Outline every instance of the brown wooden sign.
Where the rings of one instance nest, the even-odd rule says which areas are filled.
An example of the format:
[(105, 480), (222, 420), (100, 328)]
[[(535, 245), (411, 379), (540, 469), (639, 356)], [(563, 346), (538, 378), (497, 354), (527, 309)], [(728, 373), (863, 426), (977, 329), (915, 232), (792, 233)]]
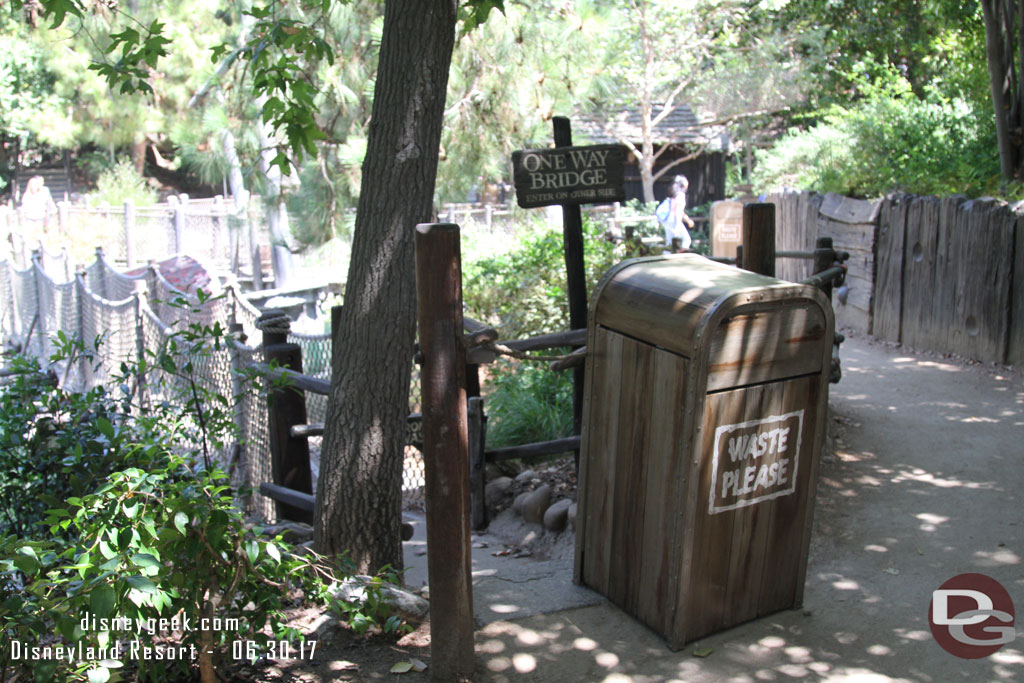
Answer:
[(580, 147), (562, 147), (550, 149), (517, 151), (512, 154), (513, 174), (518, 204), (523, 208), (532, 208), (558, 204), (565, 205), (625, 201), (623, 182), (626, 149), (619, 145), (596, 145)]

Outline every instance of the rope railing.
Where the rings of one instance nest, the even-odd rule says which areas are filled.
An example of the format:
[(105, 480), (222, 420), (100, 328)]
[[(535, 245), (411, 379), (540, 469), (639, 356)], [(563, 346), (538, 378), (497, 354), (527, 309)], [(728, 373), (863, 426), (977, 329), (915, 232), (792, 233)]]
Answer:
[[(59, 330), (82, 343), (85, 351), (54, 369), (68, 388), (83, 389), (109, 383), (121, 377), (121, 364), (160, 352), (173, 336), (195, 323), (230, 331), (221, 350), (190, 358), (196, 384), (221, 396), (231, 397), (239, 438), (212, 455), (238, 489), (256, 491), (262, 483), (273, 481), (268, 428), (268, 402), (266, 390), (243, 391), (243, 369), (265, 361), (262, 348), (263, 332), (255, 325), (262, 312), (246, 299), (237, 283), (229, 282), (218, 295), (203, 300), (168, 281), (153, 263), (125, 273), (114, 267), (100, 248), (94, 261), (66, 277), (61, 261), (36, 251), (29, 268), (19, 271), (11, 261), (0, 259), (0, 339), (48, 363), (52, 349), (51, 337)], [(326, 391), (331, 373), (332, 335), (289, 331), (288, 340), (298, 345), (307, 361), (306, 372), (318, 380), (316, 391), (305, 394), (310, 420), (322, 424), (326, 417)], [(146, 376), (131, 379), (132, 399), (143, 408), (155, 401), (168, 401), (187, 388), (182, 378), (149, 363)], [(262, 495), (249, 495), (241, 501), (247, 511), (271, 520), (275, 515), (273, 502)], [(403, 490), (416, 491), (423, 485), (422, 462), (407, 455)], [(46, 267), (56, 263), (56, 272)], [(320, 444), (315, 436), (310, 445)]]

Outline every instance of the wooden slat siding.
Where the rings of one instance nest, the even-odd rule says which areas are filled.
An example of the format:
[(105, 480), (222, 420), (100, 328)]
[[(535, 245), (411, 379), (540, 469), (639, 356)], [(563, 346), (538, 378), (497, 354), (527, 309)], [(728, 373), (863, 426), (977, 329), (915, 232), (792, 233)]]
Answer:
[(826, 332), (821, 311), (809, 302), (802, 306), (794, 306), (790, 301), (787, 306), (774, 306), (763, 312), (736, 316), (725, 320), (712, 340), (708, 379), (708, 392), (743, 384), (751, 384), (813, 372), (819, 368), (820, 362), (810, 350), (818, 348)]
[(961, 255), (956, 253), (957, 233), (963, 231), (965, 227), (957, 225), (960, 204), (965, 201), (965, 197), (947, 197), (939, 200), (939, 220), (936, 268), (936, 286), (934, 292), (935, 302), (932, 307), (929, 327), (929, 350), (948, 352), (951, 345), (952, 329), (955, 324), (955, 309), (962, 285), (955, 277)]
[(639, 544), (641, 536), (638, 532), (642, 527), (642, 501), (638, 504), (639, 492), (643, 490), (643, 472), (646, 460), (646, 445), (643, 441), (644, 432), (639, 428), (640, 416), (647, 414), (644, 398), (647, 389), (643, 385), (647, 377), (650, 360), (649, 351), (636, 341), (628, 338), (623, 343), (621, 373), (618, 379), (618, 390), (621, 394), (619, 414), (616, 419), (620, 424), (615, 448), (618, 455), (615, 464), (611, 534), (610, 576), (608, 597), (615, 604), (631, 612), (631, 602), (635, 585), (635, 575), (638, 571), (637, 563), (641, 561)]
[[(768, 501), (735, 511), (731, 535), (732, 551), (729, 564), (727, 583), (729, 589), (726, 597), (728, 607), (725, 617), (726, 623), (735, 624), (744, 622), (756, 617), (762, 590), (762, 578), (766, 561), (766, 547), (773, 501)], [(709, 430), (705, 431), (706, 438), (713, 438), (717, 426), (724, 423), (739, 423), (757, 419), (769, 415), (782, 413), (773, 411), (765, 402), (766, 385), (708, 396), (708, 401), (721, 401), (727, 404), (719, 413), (719, 422), (711, 425)], [(730, 414), (730, 409), (737, 411), (735, 415)], [(715, 446), (712, 440), (711, 449)]]
[(842, 304), (837, 297), (833, 302), (838, 325), (865, 333), (869, 332), (871, 317), (871, 294), (873, 289), (874, 269), (874, 224), (847, 224), (834, 220), (823, 214), (818, 215), (819, 236), (833, 238), (835, 250), (849, 252), (847, 279), (848, 295), (846, 304)]
[(611, 554), (610, 536), (612, 529), (615, 486), (615, 446), (618, 440), (620, 402), (621, 396), (618, 388), (625, 337), (599, 328), (595, 336), (593, 363), (587, 367), (588, 373), (593, 367), (594, 387), (590, 395), (600, 395), (605, 399), (592, 407), (586, 431), (588, 457), (580, 462), (586, 466), (586, 504), (580, 508), (586, 510), (585, 535), (582, 550), (584, 560), (582, 569), (581, 582), (606, 595), (608, 591), (608, 570)]
[(756, 617), (797, 606), (802, 599), (806, 568), (806, 558), (811, 530), (808, 523), (812, 515), (817, 482), (817, 465), (820, 453), (815, 451), (815, 445), (823, 443), (816, 431), (825, 428), (817, 410), (822, 387), (828, 388), (820, 376), (809, 376), (770, 386), (779, 392), (779, 415), (801, 408), (805, 408), (800, 445), (796, 467), (797, 478), (795, 492), (758, 505), (768, 505), (771, 518), (766, 539), (767, 553), (761, 578), (762, 586)]
[(881, 340), (901, 342), (901, 322), (903, 302), (903, 279), (907, 214), (911, 197), (901, 194), (889, 195), (883, 204), (879, 218), (879, 233), (877, 249), (876, 276), (874, 292), (872, 323), (872, 334)]
[(906, 228), (904, 270), (903, 279), (904, 297), (902, 323), (902, 343), (912, 347), (925, 348), (928, 331), (925, 327), (931, 316), (931, 308), (934, 302), (936, 249), (938, 226), (938, 204), (935, 198), (915, 197), (908, 207)]
[(953, 318), (949, 327), (949, 352), (986, 362), (1004, 362), (1007, 352), (1012, 294), (1014, 234), (1016, 220), (1003, 202), (990, 199), (968, 201), (959, 207), (955, 231), (951, 240), (951, 268), (947, 276), (959, 284), (953, 303)]
[(1010, 319), (1009, 334), (1007, 346), (1006, 363), (1024, 366), (1024, 202), (1015, 205), (1012, 211), (1013, 215), (1012, 224), (1015, 235), (1015, 256), (1013, 270), (1013, 277), (1009, 287), (1012, 294), (1010, 310)]
[(661, 633), (668, 633), (673, 621), (680, 568), (678, 554), (683, 525), (679, 513), (683, 506), (678, 503), (689, 459), (686, 446), (682, 443), (684, 436), (682, 411), (685, 404), (685, 389), (689, 363), (682, 357), (665, 353), (656, 353), (650, 387), (650, 403), (654, 411), (663, 415), (664, 420), (649, 420), (647, 441), (653, 454), (664, 453), (670, 457), (649, 457), (647, 464), (643, 536), (641, 554), (643, 562), (638, 583), (639, 593), (636, 614), (639, 619)]
[[(726, 623), (729, 571), (733, 547), (730, 541), (731, 534), (736, 522), (737, 509), (713, 515), (708, 514), (712, 481), (712, 461), (715, 428), (719, 425), (731, 422), (729, 408), (742, 407), (742, 401), (736, 402), (708, 400), (704, 408), (702, 431), (691, 440), (699, 452), (699, 469), (690, 492), (697, 500), (692, 538), (694, 552), (689, 581), (689, 598), (685, 615), (686, 631), (681, 640), (687, 642), (723, 627)], [(739, 513), (747, 513), (746, 509), (740, 508)]]

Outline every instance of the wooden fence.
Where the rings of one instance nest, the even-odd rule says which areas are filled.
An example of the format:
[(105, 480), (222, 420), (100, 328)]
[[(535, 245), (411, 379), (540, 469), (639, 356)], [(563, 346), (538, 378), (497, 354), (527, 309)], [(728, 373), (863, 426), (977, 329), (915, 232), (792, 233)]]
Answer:
[[(832, 237), (836, 249), (850, 252), (848, 279), (835, 300), (837, 325), (923, 350), (954, 354), (985, 362), (1024, 365), (1024, 205), (1011, 205), (995, 199), (969, 199), (959, 196), (943, 198), (896, 195), (872, 201), (794, 191), (770, 195), (767, 200), (776, 204), (777, 250), (810, 250), (817, 237)], [(780, 261), (778, 277), (798, 281), (809, 275), (809, 262)]]

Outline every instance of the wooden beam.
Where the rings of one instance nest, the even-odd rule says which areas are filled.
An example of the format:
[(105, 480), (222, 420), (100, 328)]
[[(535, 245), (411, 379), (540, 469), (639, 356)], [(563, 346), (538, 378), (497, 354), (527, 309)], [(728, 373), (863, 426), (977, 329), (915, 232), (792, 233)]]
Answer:
[(418, 224), (415, 237), (419, 340), (423, 359), (421, 369), (428, 563), (430, 589), (431, 653), (434, 680), (457, 680), (471, 676), (475, 665), (470, 534), (469, 458), (465, 382), (466, 354), (461, 338), (463, 332), (460, 238), (458, 225), (450, 224)]
[(581, 436), (571, 436), (559, 439), (516, 446), (493, 449), (485, 451), (485, 457), (488, 462), (496, 462), (514, 459), (528, 459), (558, 454), (577, 450), (580, 446)]
[(746, 270), (764, 275), (775, 276), (775, 205), (770, 203), (748, 203), (743, 206), (743, 217), (742, 240), (743, 247), (742, 268)]

